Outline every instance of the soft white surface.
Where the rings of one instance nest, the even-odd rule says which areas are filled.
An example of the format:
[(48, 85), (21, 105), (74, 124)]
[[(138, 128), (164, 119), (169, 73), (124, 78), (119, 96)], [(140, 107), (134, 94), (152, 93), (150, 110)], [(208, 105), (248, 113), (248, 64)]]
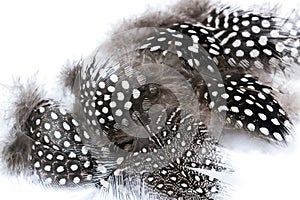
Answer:
[[(85, 1), (69, 0), (61, 1), (57, 0), (47, 1), (30, 0), (24, 1), (20, 0), (4, 1), (0, 0), (0, 55), (1, 59), (0, 66), (0, 84), (11, 84), (14, 76), (22, 76), (23, 82), (34, 73), (38, 71), (39, 80), (49, 87), (54, 81), (62, 65), (69, 61), (77, 60), (86, 56), (104, 40), (107, 33), (117, 21), (134, 14), (143, 13), (151, 4), (161, 8), (165, 4), (160, 0), (115, 0), (103, 1), (89, 0)], [(235, 200), (294, 199), (299, 199), (300, 161), (300, 150), (297, 140), (294, 145), (281, 151), (271, 150), (265, 152), (258, 150), (234, 152), (232, 157), (236, 172), (229, 181), (232, 185), (231, 199)], [(8, 177), (0, 176), (0, 199), (90, 199), (89, 194), (95, 194), (92, 190), (66, 191), (46, 190)], [(284, 8), (292, 7), (298, 2), (285, 0)], [(245, 7), (254, 3), (263, 3), (256, 0), (243, 3)], [(0, 93), (5, 93), (4, 88), (0, 85)], [(8, 97), (1, 95), (0, 101)], [(5, 134), (5, 130), (1, 129), (1, 135)], [(104, 199), (99, 195), (94, 199)], [(176, 1), (169, 0), (168, 3)], [(239, 2), (226, 0), (230, 2)]]

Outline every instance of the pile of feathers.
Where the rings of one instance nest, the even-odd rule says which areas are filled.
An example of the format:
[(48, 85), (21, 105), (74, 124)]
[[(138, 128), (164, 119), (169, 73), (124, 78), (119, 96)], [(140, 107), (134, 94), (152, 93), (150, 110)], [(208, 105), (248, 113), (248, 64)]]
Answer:
[[(58, 71), (57, 91), (48, 91), (33, 77), (25, 83), (15, 81), (13, 86), (6, 86), (12, 94), (9, 107), (1, 108), (3, 129), (1, 133), (1, 174), (16, 179), (23, 177), (28, 185), (34, 185), (36, 190), (53, 190), (57, 193), (65, 191), (81, 193), (80, 199), (199, 199), (203, 200), (238, 199), (239, 192), (256, 193), (255, 197), (263, 199), (271, 193), (280, 198), (286, 197), (291, 191), (280, 191), (282, 185), (291, 184), (292, 191), (296, 177), (287, 177), (289, 170), (297, 172), (297, 159), (289, 159), (289, 154), (296, 148), (298, 111), (299, 107), (296, 88), (300, 64), (300, 13), (297, 9), (290, 11), (288, 16), (282, 16), (274, 9), (241, 9), (206, 0), (182, 0), (162, 11), (153, 11), (119, 24), (108, 38), (88, 56)], [(246, 176), (253, 188), (239, 179)], [(276, 187), (268, 187), (265, 183), (276, 181)], [(58, 92), (57, 96), (47, 94)]]

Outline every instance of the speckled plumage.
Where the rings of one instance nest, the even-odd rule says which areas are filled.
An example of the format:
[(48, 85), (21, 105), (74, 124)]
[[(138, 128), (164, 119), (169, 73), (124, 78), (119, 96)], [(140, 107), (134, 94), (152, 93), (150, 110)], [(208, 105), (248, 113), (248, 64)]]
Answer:
[[(120, 30), (139, 28), (129, 33), (125, 31), (112, 36), (108, 44), (99, 47), (95, 53), (74, 68), (65, 78), (65, 85), (75, 94), (74, 110), (63, 110), (55, 100), (38, 97), (30, 107), (26, 116), (21, 116), (22, 120), (15, 120), (22, 125), (22, 134), (2, 152), (8, 155), (13, 155), (14, 145), (26, 140), (25, 153), (28, 158), (24, 167), (38, 174), (43, 184), (64, 186), (91, 185), (108, 187), (116, 177), (122, 177), (125, 185), (129, 182), (137, 182), (136, 188), (146, 188), (148, 194), (154, 198), (178, 199), (182, 198), (205, 199), (215, 199), (222, 195), (224, 182), (192, 168), (228, 173), (232, 168), (222, 160), (227, 155), (220, 146), (217, 136), (222, 133), (223, 126), (233, 129), (242, 129), (251, 135), (274, 144), (286, 144), (291, 135), (292, 123), (287, 112), (276, 97), (277, 89), (269, 82), (261, 78), (274, 76), (279, 72), (284, 74), (293, 65), (299, 65), (299, 18), (286, 19), (275, 16), (224, 7), (220, 9), (209, 6), (207, 2), (191, 1), (196, 5), (192, 11), (182, 8), (172, 9), (181, 15), (171, 14), (161, 15), (160, 21), (146, 17), (123, 26)], [(12, 171), (23, 161), (6, 159)], [(215, 133), (214, 124), (210, 124), (212, 118), (220, 123), (219, 133)], [(201, 12), (197, 14), (198, 7)], [(149, 28), (144, 25), (154, 26)]]

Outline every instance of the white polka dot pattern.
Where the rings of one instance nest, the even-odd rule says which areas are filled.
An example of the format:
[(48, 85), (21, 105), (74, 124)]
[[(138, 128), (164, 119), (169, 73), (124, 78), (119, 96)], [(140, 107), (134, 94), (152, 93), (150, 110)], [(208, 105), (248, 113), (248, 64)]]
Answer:
[(30, 159), (33, 169), (37, 172), (41, 179), (45, 184), (60, 185), (70, 185), (89, 184), (93, 183), (100, 184), (96, 181), (100, 178), (106, 178), (112, 171), (113, 162), (109, 162), (103, 163), (103, 167), (108, 166), (109, 172), (98, 171), (97, 168), (103, 161), (97, 160), (82, 142), (82, 137), (87, 138), (88, 132), (83, 133), (81, 126), (79, 129), (79, 123), (71, 115), (61, 108), (52, 100), (43, 100), (38, 104), (29, 117), (28, 124), (30, 131), (28, 135), (33, 141)]
[[(140, 70), (141, 65), (165, 65), (180, 74), (191, 87), (196, 96), (196, 106), (208, 112), (216, 112), (221, 119), (224, 115), (226, 124), (233, 128), (244, 129), (251, 134), (276, 143), (285, 143), (293, 126), (287, 114), (275, 98), (274, 88), (260, 82), (252, 73), (274, 74), (278, 70), (284, 70), (292, 64), (299, 62), (300, 39), (298, 16), (287, 20), (272, 16), (264, 16), (241, 10), (226, 8), (210, 10), (206, 19), (198, 23), (176, 23), (150, 32), (130, 54), (130, 56), (116, 60), (112, 57), (101, 63), (96, 56), (80, 71), (78, 99), (78, 114), (72, 115), (51, 100), (42, 100), (34, 109), (26, 122), (28, 127), (27, 136), (32, 140), (31, 151), (29, 158), (31, 167), (40, 177), (44, 184), (67, 186), (86, 184), (109, 187), (109, 179), (119, 175), (128, 182), (138, 178), (152, 193), (174, 199), (212, 199), (223, 189), (221, 181), (191, 169), (196, 168), (226, 172), (230, 168), (221, 160), (224, 156), (217, 142), (202, 122), (195, 120), (203, 117), (193, 115), (183, 109), (182, 102), (187, 103), (189, 96), (183, 101), (178, 98), (171, 88), (156, 82), (155, 77), (149, 78), (150, 70)], [(161, 106), (153, 113), (153, 106)]]

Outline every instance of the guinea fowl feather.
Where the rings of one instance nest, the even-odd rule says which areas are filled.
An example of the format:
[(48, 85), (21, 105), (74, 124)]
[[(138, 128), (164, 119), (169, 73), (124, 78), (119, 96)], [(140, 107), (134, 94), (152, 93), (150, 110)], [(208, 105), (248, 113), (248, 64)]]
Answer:
[[(283, 91), (274, 80), (278, 75), (279, 79), (293, 77), (299, 68), (300, 32), (300, 19), (296, 11), (288, 18), (279, 17), (274, 11), (269, 14), (217, 5), (205, 0), (182, 1), (165, 11), (155, 12), (127, 21), (116, 28), (113, 34), (88, 57), (70, 67), (63, 68), (60, 77), (63, 83), (61, 87), (70, 91), (67, 95), (72, 98), (72, 109), (65, 108), (62, 101), (50, 97), (36, 89), (37, 83), (26, 86), (20, 86), (19, 99), (14, 105), (14, 124), (11, 128), (8, 141), (4, 145), (2, 152), (2, 159), (10, 173), (26, 173), (37, 176), (41, 185), (52, 188), (96, 188), (104, 194), (111, 194), (118, 199), (206, 199), (212, 200), (226, 198), (229, 186), (221, 175), (231, 176), (234, 169), (227, 144), (222, 136), (235, 131), (248, 137), (249, 141), (253, 137), (273, 147), (286, 147), (293, 138), (294, 131), (293, 118), (298, 110), (291, 111), (288, 104), (282, 100), (290, 97), (289, 91)], [(216, 178), (213, 173), (219, 174)]]

